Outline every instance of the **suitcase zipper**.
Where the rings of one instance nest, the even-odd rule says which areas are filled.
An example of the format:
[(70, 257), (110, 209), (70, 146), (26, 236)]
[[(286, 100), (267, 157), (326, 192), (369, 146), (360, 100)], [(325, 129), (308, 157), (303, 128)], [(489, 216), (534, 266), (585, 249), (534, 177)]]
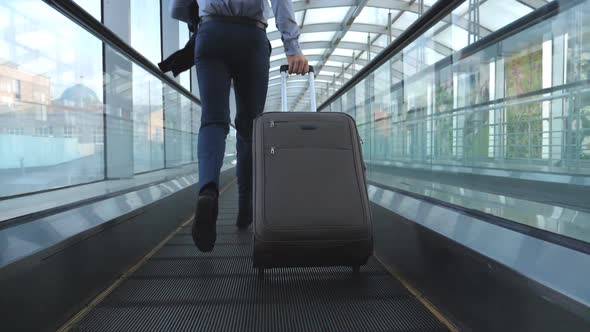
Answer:
[[(276, 120), (270, 120), (268, 121), (270, 129), (271, 128), (275, 128), (278, 124), (284, 123), (282, 124), (295, 124), (310, 123), (310, 121), (296, 121)], [(339, 122), (333, 121), (321, 121), (321, 123), (337, 123)]]
[(270, 150), (270, 154), (273, 155), (275, 154), (275, 147), (271, 147)]

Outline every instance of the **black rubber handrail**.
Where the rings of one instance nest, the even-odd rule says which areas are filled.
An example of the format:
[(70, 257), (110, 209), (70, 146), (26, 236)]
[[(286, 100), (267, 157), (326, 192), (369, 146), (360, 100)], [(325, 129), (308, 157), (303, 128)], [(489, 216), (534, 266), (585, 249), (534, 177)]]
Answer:
[(159, 68), (140, 53), (129, 45), (112, 31), (74, 2), (71, 0), (42, 0), (46, 3), (82, 27), (102, 41), (134, 61), (144, 69), (168, 84), (186, 97), (201, 106), (200, 100), (189, 91), (173, 79), (162, 72)]
[(318, 107), (318, 111), (322, 111), (344, 94), (377, 69), (384, 63), (404, 49), (408, 45), (414, 41), (443, 18), (451, 13), (456, 8), (466, 0), (439, 0), (407, 28), (389, 45), (364, 67), (331, 96)]

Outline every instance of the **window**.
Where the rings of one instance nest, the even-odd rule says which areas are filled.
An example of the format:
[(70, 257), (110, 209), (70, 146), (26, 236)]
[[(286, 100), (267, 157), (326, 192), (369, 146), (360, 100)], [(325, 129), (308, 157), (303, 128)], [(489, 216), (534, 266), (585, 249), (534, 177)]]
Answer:
[(39, 127), (35, 128), (35, 136), (44, 137), (48, 137), (53, 136), (53, 127), (51, 126), (47, 126), (49, 127)]
[[(180, 49), (184, 48), (190, 37), (190, 31), (189, 31), (186, 23), (180, 21), (179, 26), (179, 49)], [(179, 78), (181, 85), (190, 91), (191, 89), (191, 83), (190, 70), (185, 72), (184, 72), (179, 75)]]
[[(116, 161), (109, 175), (116, 179), (120, 172), (125, 179), (133, 174), (163, 169), (166, 159), (164, 142), (174, 137), (176, 143), (167, 146), (177, 148), (173, 156), (178, 164), (190, 163), (196, 154), (196, 141), (199, 124), (199, 106), (146, 70), (133, 60), (103, 44), (101, 40), (43, 1), (21, 0), (17, 1), (0, 1), (0, 132), (0, 198), (105, 180), (105, 163), (105, 143), (112, 144), (114, 149), (123, 148), (133, 157), (133, 161)], [(130, 0), (130, 29), (130, 45), (154, 63), (161, 60), (160, 15), (161, 0)], [(97, 19), (101, 16), (101, 0), (73, 0)], [(177, 132), (169, 137), (169, 131), (164, 129), (165, 113), (178, 121), (173, 128)], [(184, 88), (190, 88), (190, 77), (187, 73), (179, 79)], [(189, 35), (184, 24), (179, 45), (183, 47)], [(164, 105), (164, 90), (170, 98), (181, 102)], [(233, 147), (228, 146), (229, 153)]]
[(100, 21), (101, 19), (101, 0), (73, 0), (84, 9), (98, 20)]
[(19, 80), (14, 80), (13, 83), (13, 91), (16, 99), (21, 99), (21, 81)]
[(63, 128), (64, 136), (64, 137), (69, 138), (74, 137), (75, 129), (77, 129), (72, 126), (66, 126)]
[(131, 10), (131, 46), (137, 50), (148, 59), (156, 65), (161, 59), (161, 49), (160, 0), (130, 0)]
[[(66, 114), (76, 117), (82, 131), (91, 132), (93, 125), (102, 124), (102, 103), (103, 89), (102, 44), (98, 39), (69, 19), (42, 1), (28, 0), (14, 1), (0, 1), (0, 17), (9, 19), (0, 19), (0, 59), (0, 71), (2, 90), (8, 85), (10, 102), (8, 107), (0, 106), (2, 115), (1, 123), (11, 137), (6, 139), (11, 149), (5, 149), (6, 145), (0, 145), (0, 172), (5, 175), (0, 180), (0, 197), (96, 181), (103, 178), (104, 153), (82, 141), (70, 141), (64, 145), (63, 125)], [(5, 94), (1, 91), (0, 104), (4, 104)], [(76, 100), (93, 101), (86, 103), (69, 103)], [(22, 160), (24, 167), (24, 173), (19, 170)], [(100, 10), (100, 0), (92, 0), (97, 4)], [(69, 176), (74, 171), (78, 176)]]
[(24, 135), (24, 128), (4, 128), (3, 132), (4, 131), (7, 135), (13, 135), (20, 136)]
[(9, 82), (11, 81), (6, 78), (2, 77), (0, 77), (0, 92), (10, 93), (12, 89), (11, 83)]
[[(466, 6), (461, 6), (359, 82), (331, 105), (343, 105), (346, 112), (354, 116), (365, 144), (363, 152), (369, 170), (368, 179), (381, 185), (402, 190), (579, 240), (589, 242), (588, 223), (590, 219), (587, 196), (580, 197), (579, 193), (589, 191), (587, 181), (590, 171), (590, 97), (588, 80), (590, 58), (588, 49), (587, 8), (590, 1), (571, 2), (541, 19), (516, 21), (531, 12), (534, 3), (508, 0), (490, 0), (480, 3), (480, 26), (476, 29), (466, 23), (471, 19)], [(353, 41), (356, 35), (349, 31), (347, 39)], [(486, 40), (474, 37), (474, 33), (487, 36)], [(415, 18), (408, 14), (408, 23)], [(360, 42), (362, 34), (355, 38)]]
[(92, 134), (93, 136), (93, 143), (96, 144), (103, 144), (104, 142), (104, 132), (102, 127), (95, 127), (93, 130)]
[(163, 91), (162, 82), (137, 65), (133, 64), (133, 132), (134, 139), (133, 143), (134, 163), (134, 172), (139, 173), (164, 168), (164, 152), (163, 135), (158, 134), (163, 130), (164, 124)]

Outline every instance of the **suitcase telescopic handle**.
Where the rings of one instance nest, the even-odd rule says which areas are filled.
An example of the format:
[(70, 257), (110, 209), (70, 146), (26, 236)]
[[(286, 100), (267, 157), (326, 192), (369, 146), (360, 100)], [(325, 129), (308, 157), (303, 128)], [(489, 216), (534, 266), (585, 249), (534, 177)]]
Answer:
[[(283, 65), (280, 67), (281, 81), (281, 108), (282, 112), (287, 112), (288, 108), (287, 99), (287, 83), (288, 69), (288, 65)], [(315, 74), (313, 66), (309, 66), (308, 78), (310, 95), (310, 108), (311, 112), (316, 112), (317, 109), (316, 104), (315, 81)]]

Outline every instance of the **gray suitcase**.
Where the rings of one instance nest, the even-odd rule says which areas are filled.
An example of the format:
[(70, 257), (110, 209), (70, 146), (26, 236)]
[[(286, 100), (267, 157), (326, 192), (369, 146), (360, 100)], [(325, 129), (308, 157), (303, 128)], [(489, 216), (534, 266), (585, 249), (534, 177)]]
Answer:
[[(351, 266), (356, 271), (367, 262), (373, 251), (372, 224), (359, 136), (353, 118), (343, 113), (315, 113), (315, 94), (312, 74), (309, 74), (312, 112), (277, 112), (263, 113), (255, 119), (253, 148), (254, 170), (254, 225), (253, 264), (262, 274), (265, 268), (317, 266)], [(282, 108), (286, 111), (286, 68), (281, 68), (282, 82)]]

